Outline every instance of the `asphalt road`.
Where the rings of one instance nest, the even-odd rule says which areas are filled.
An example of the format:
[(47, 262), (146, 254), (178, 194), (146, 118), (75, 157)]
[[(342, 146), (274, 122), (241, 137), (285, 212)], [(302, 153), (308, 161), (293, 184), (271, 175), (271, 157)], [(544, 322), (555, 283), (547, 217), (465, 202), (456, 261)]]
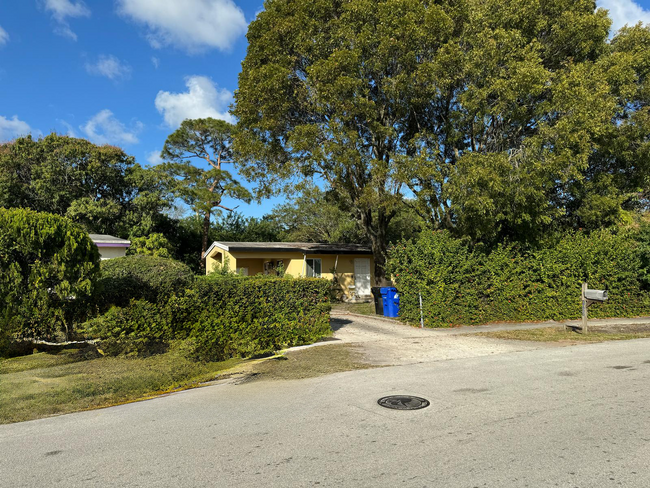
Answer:
[[(0, 485), (4, 487), (50, 487), (171, 486), (175, 487), (268, 486), (543, 487), (650, 486), (650, 339), (570, 347), (532, 350), (356, 371), (297, 381), (226, 383), (138, 403), (0, 427)], [(391, 411), (377, 405), (377, 399), (388, 394), (413, 394), (430, 399), (431, 407), (416, 411)]]

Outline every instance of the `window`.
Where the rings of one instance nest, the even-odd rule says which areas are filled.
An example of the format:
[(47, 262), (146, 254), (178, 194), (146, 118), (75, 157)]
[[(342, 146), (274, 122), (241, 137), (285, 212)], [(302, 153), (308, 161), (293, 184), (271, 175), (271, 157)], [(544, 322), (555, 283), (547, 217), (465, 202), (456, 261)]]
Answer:
[(306, 277), (313, 277), (320, 278), (322, 269), (321, 259), (306, 259)]

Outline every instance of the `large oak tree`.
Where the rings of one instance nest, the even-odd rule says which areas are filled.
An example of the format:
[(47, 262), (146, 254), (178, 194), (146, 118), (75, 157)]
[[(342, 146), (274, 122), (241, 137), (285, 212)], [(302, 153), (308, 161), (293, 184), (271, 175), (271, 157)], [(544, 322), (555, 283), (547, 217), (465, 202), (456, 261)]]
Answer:
[[(405, 194), (415, 196), (414, 207), (432, 228), (450, 228), (477, 241), (533, 240), (556, 225), (580, 225), (581, 219), (594, 217), (588, 205), (624, 205), (631, 197), (621, 189), (615, 201), (593, 198), (594, 192), (604, 192), (617, 182), (591, 174), (602, 143), (623, 136), (622, 144), (635, 145), (618, 130), (631, 89), (641, 81), (644, 34), (623, 47), (623, 40), (608, 41), (610, 19), (592, 0), (269, 0), (249, 29), (247, 55), (242, 66), (234, 111), (240, 122), (234, 148), (248, 159), (246, 175), (260, 182), (263, 193), (294, 187), (297, 180), (319, 178), (362, 225), (375, 253), (377, 279), (382, 280), (387, 228)], [(599, 160), (618, 159), (603, 154)], [(628, 87), (618, 96), (617, 86)]]

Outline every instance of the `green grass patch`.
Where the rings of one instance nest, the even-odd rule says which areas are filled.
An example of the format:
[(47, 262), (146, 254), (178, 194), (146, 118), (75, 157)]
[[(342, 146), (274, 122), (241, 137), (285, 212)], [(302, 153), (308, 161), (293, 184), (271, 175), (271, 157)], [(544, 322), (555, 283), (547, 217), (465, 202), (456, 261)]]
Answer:
[(376, 367), (364, 361), (362, 353), (355, 347), (349, 344), (329, 344), (288, 352), (284, 355), (258, 363), (253, 369), (253, 380), (291, 380), (308, 378), (326, 375), (335, 373)]
[(376, 315), (375, 311), (375, 307), (373, 302), (367, 303), (350, 303), (341, 302), (332, 305), (332, 310), (342, 312), (346, 312), (359, 314), (366, 315)]
[(473, 334), (479, 336), (498, 339), (545, 342), (584, 342), (589, 343), (618, 340), (625, 340), (645, 338), (650, 338), (650, 331), (638, 332), (611, 332), (595, 330), (584, 334), (571, 330), (551, 327), (547, 328), (496, 331)]
[(239, 364), (242, 360), (236, 359), (220, 362), (197, 362), (187, 358), (186, 350), (176, 343), (167, 353), (144, 358), (130, 357), (103, 357), (85, 360), (78, 350), (66, 350), (57, 354), (41, 353), (16, 358), (0, 360), (0, 423), (9, 423), (30, 420), (55, 415), (115, 405), (140, 399), (177, 389), (188, 388), (213, 379), (221, 372)]

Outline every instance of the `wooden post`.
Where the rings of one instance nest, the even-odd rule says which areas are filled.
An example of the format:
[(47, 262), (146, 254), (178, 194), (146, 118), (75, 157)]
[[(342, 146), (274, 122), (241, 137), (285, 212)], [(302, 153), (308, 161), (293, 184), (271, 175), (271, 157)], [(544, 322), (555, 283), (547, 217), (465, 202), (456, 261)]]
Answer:
[(587, 300), (585, 296), (585, 292), (588, 286), (586, 282), (582, 284), (582, 291), (581, 295), (582, 301), (582, 331), (585, 335), (588, 331), (588, 326), (587, 321), (588, 309)]

